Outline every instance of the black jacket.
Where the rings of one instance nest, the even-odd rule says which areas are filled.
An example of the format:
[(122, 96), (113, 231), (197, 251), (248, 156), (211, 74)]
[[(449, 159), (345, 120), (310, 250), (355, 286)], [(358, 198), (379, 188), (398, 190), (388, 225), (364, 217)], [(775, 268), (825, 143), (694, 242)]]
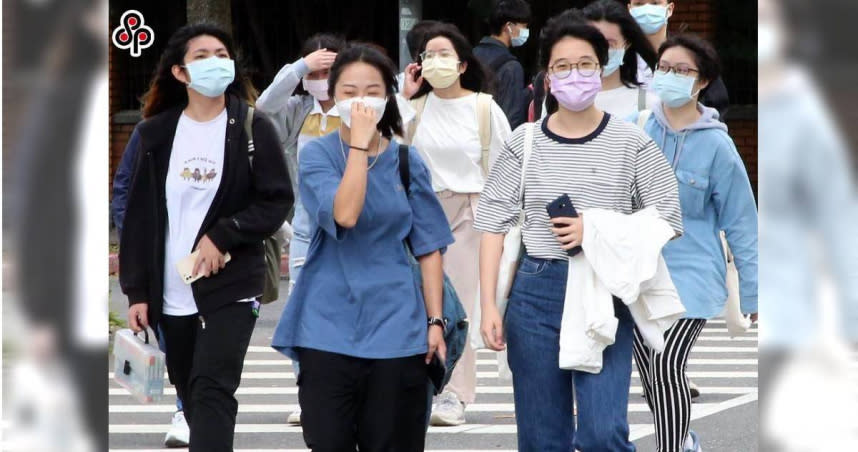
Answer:
[[(221, 252), (230, 252), (232, 260), (216, 275), (192, 283), (192, 291), (200, 314), (205, 314), (229, 303), (261, 294), (263, 290), (264, 266), (263, 239), (275, 233), (280, 228), (292, 205), (293, 195), (284, 157), (274, 127), (264, 113), (255, 112), (252, 126), (255, 150), (252, 172), (249, 164), (247, 144), (243, 123), (247, 113), (247, 104), (234, 96), (228, 96), (227, 113), (228, 117), (222, 180), (194, 243), (206, 234)], [(150, 325), (157, 325), (163, 305), (163, 277), (165, 269), (165, 235), (167, 216), (165, 185), (174, 136), (183, 107), (177, 107), (154, 116), (138, 125), (139, 138), (138, 159), (130, 190), (120, 242), (120, 283), (131, 304), (147, 302)]]
[(530, 90), (526, 87), (523, 68), (518, 60), (503, 43), (492, 37), (484, 37), (474, 49), (474, 54), (483, 65), (492, 72), (494, 78), (495, 100), (504, 112), (512, 129), (526, 122), (528, 106), (531, 99)]

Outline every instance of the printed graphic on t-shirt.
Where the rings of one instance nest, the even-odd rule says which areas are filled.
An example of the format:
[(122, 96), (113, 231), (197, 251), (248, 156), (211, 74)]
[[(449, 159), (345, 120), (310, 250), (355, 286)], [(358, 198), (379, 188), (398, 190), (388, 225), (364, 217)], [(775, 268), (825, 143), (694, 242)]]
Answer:
[(191, 188), (201, 190), (209, 188), (212, 182), (215, 182), (219, 174), (217, 169), (219, 165), (214, 161), (206, 158), (198, 157), (194, 157), (183, 162), (183, 166), (179, 175), (182, 180), (188, 182)]

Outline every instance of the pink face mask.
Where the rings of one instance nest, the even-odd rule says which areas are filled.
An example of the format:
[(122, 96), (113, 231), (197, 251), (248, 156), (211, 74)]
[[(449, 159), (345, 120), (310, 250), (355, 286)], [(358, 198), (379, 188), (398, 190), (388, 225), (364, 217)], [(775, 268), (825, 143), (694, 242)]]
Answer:
[(576, 70), (572, 70), (566, 78), (560, 79), (553, 75), (549, 75), (550, 87), (550, 92), (557, 100), (560, 105), (569, 110), (577, 112), (585, 110), (592, 105), (602, 86), (600, 73), (596, 72), (589, 77), (583, 76)]

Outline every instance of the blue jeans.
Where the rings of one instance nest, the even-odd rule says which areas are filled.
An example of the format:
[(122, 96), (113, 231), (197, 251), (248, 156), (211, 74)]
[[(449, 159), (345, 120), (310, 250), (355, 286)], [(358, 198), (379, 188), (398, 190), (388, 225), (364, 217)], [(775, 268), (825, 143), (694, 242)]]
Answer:
[[(163, 330), (160, 325), (158, 325), (159, 333), (158, 337), (159, 339), (159, 349), (166, 354), (166, 342), (164, 336)], [(176, 407), (177, 411), (183, 411), (183, 403), (180, 397), (177, 394), (176, 399)]]
[[(615, 299), (614, 305), (619, 324), (615, 343), (604, 350), (602, 370), (599, 375), (559, 369), (559, 338), (568, 270), (568, 261), (538, 259), (525, 256), (521, 261), (511, 292), (505, 318), (509, 364), (512, 372), (519, 452), (567, 452), (578, 450), (585, 452), (635, 452), (635, 446), (629, 441), (628, 408), (633, 346), (633, 321), (627, 307)], [(577, 433), (573, 411), (573, 396), (578, 406)]]

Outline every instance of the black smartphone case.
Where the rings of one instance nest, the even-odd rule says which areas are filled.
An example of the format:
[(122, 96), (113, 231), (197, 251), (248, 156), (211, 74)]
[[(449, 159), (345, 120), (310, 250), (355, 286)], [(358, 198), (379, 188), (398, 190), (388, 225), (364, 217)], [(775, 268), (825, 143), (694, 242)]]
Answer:
[[(566, 217), (578, 217), (578, 214), (571, 200), (567, 194), (563, 194), (546, 206), (546, 208), (549, 218)], [(569, 256), (574, 256), (581, 252), (581, 247), (579, 246), (566, 251)]]

